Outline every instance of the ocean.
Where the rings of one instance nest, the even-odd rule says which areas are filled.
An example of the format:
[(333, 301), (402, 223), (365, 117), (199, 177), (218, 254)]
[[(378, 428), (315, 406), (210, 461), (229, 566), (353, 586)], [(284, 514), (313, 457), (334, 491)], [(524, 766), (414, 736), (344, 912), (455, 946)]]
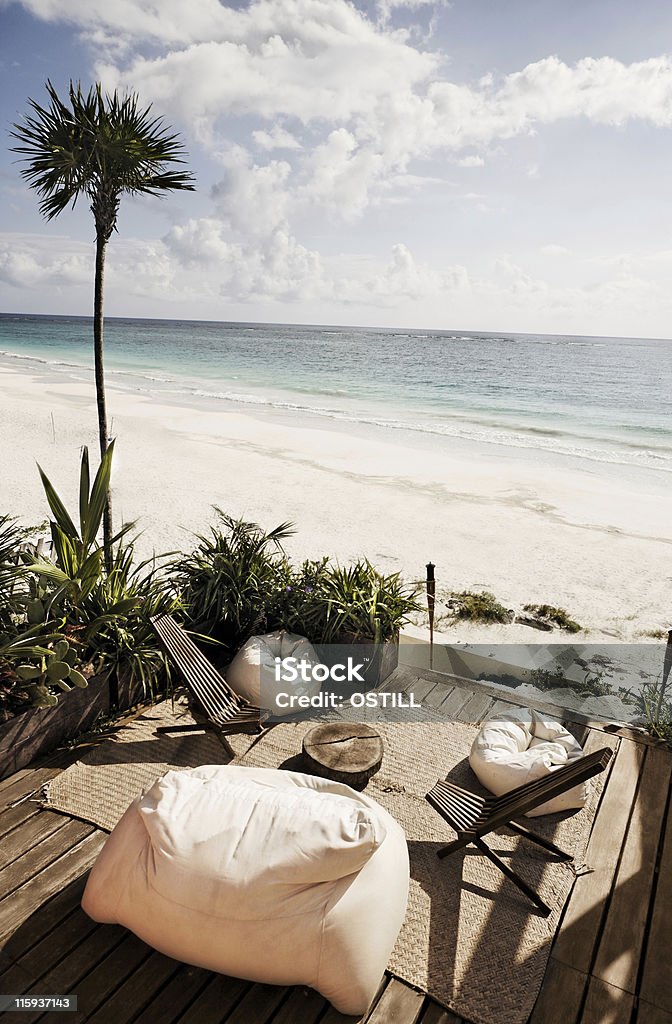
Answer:
[[(261, 415), (301, 418), (304, 425), (329, 425), (334, 429), (360, 430), (436, 450), (484, 451), (501, 459), (520, 458), (628, 477), (666, 488), (672, 468), (672, 342), (658, 340), (389, 329), (111, 318), (106, 321), (106, 370), (109, 387), (139, 392), (182, 405), (205, 403), (211, 408), (253, 410)], [(50, 371), (79, 379), (92, 379), (92, 341), (90, 318), (0, 314), (0, 362), (8, 366), (49, 367)]]

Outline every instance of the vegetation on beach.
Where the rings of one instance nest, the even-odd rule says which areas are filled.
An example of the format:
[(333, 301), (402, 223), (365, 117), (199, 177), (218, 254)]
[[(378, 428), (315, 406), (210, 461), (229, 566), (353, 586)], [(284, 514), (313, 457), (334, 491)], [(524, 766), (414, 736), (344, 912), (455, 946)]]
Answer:
[(646, 638), (659, 640), (663, 640), (667, 638), (670, 631), (659, 628), (657, 629), (653, 629), (641, 632), (639, 635)]
[(364, 558), (347, 567), (331, 562), (328, 557), (294, 566), (283, 551), (282, 542), (295, 531), (291, 523), (283, 523), (267, 533), (256, 524), (234, 519), (216, 507), (217, 520), (208, 534), (197, 536), (198, 544), (193, 552), (174, 561), (168, 569), (175, 595), (193, 630), (214, 639), (223, 646), (222, 657), (229, 658), (252, 634), (284, 628), (307, 637), (316, 644), (368, 641), (372, 643), (385, 642), (396, 637), (410, 613), (419, 609), (413, 588), (403, 582), (398, 574), (382, 574)]
[(574, 620), (568, 614), (565, 609), (547, 604), (524, 604), (524, 610), (542, 621), (558, 627), (570, 633), (576, 633), (581, 631), (582, 627)]
[[(60, 98), (51, 82), (47, 81), (48, 107), (29, 99), (30, 113), (13, 126), (11, 134), (18, 144), (13, 147), (23, 163), (22, 177), (40, 198), (39, 211), (49, 221), (84, 197), (89, 204), (94, 218), (96, 242), (94, 288), (94, 364), (100, 452), (103, 458), (109, 446), (103, 359), (103, 306), (105, 261), (107, 244), (116, 228), (121, 200), (124, 195), (162, 196), (173, 190), (193, 190), (193, 174), (174, 168), (183, 163), (184, 148), (177, 135), (151, 113), (151, 106), (140, 108), (137, 94), (104, 93), (99, 82), (86, 93), (70, 82), (67, 102)], [(108, 487), (103, 514), (104, 556), (110, 570), (112, 557), (112, 512)]]
[[(51, 554), (27, 542), (26, 531), (8, 516), (0, 516), (0, 722), (32, 705), (50, 707), (72, 687), (85, 687), (93, 674), (114, 673), (119, 680), (141, 685), (146, 696), (155, 694), (167, 676), (168, 665), (150, 623), (153, 615), (173, 611), (201, 639), (214, 645), (216, 661), (227, 662), (251, 635), (283, 628), (307, 637), (316, 645), (361, 642), (380, 645), (397, 638), (400, 628), (421, 610), (418, 588), (404, 582), (398, 573), (383, 574), (365, 558), (344, 566), (325, 557), (296, 564), (288, 558), (282, 543), (295, 531), (289, 522), (269, 531), (215, 508), (216, 519), (208, 534), (198, 535), (192, 553), (136, 562), (128, 523), (113, 538), (112, 562), (107, 564), (99, 537), (114, 450), (111, 444), (91, 481), (87, 448), (83, 448), (79, 476), (79, 514), (75, 523), (46, 474), (39, 469), (50, 513)], [(595, 655), (587, 660), (574, 659), (583, 670), (583, 679), (567, 677), (561, 667), (533, 671), (529, 681), (540, 690), (571, 689), (578, 697), (614, 696), (638, 710), (653, 736), (672, 741), (672, 704), (666, 693), (669, 658), (661, 680), (647, 681), (635, 692), (612, 684), (613, 667), (605, 655)], [(456, 591), (440, 595), (450, 621), (510, 622), (512, 615), (490, 592)], [(542, 615), (563, 629), (575, 625), (564, 610), (548, 605), (527, 605), (525, 611)], [(506, 677), (499, 680), (515, 687), (521, 681)]]
[(111, 566), (105, 563), (104, 552), (98, 538), (109, 482), (114, 445), (104, 455), (93, 482), (90, 478), (87, 448), (81, 454), (78, 528), (45, 473), (40, 471), (52, 518), (50, 525), (52, 553), (49, 557), (33, 548), (22, 549), (23, 534), (10, 519), (0, 517), (0, 716), (5, 718), (31, 703), (45, 708), (57, 703), (57, 692), (85, 686), (94, 673), (115, 671), (121, 680), (140, 681), (146, 693), (151, 693), (165, 673), (166, 663), (150, 627), (151, 614), (174, 609), (175, 601), (158, 582), (156, 568), (145, 563), (134, 565), (132, 542), (128, 541), (129, 524), (112, 539), (115, 546)]
[(451, 593), (446, 603), (450, 613), (454, 619), (466, 620), (480, 622), (490, 622), (507, 623), (512, 620), (508, 610), (499, 602), (493, 594), (487, 591), (476, 592), (467, 590)]
[(25, 534), (10, 518), (0, 516), (0, 717), (6, 718), (30, 705), (53, 706), (60, 692), (83, 685), (92, 674), (115, 672), (118, 679), (141, 684), (147, 696), (157, 691), (169, 666), (151, 627), (151, 617), (162, 612), (176, 612), (201, 639), (213, 643), (221, 661), (227, 662), (252, 634), (284, 628), (306, 636), (315, 644), (366, 642), (376, 644), (395, 639), (411, 613), (418, 610), (414, 587), (405, 584), (397, 573), (385, 575), (364, 558), (346, 567), (325, 558), (295, 566), (286, 555), (281, 544), (294, 530), (287, 522), (267, 532), (254, 523), (237, 520), (216, 507), (216, 520), (209, 533), (196, 537), (196, 547), (190, 554), (136, 563), (128, 523), (112, 539), (112, 561), (107, 563), (99, 536), (114, 451), (113, 443), (107, 450), (91, 483), (87, 448), (82, 451), (79, 486), (79, 526), (67, 510), (45, 472), (40, 471), (50, 512), (51, 554), (47, 556), (33, 548), (20, 551)]

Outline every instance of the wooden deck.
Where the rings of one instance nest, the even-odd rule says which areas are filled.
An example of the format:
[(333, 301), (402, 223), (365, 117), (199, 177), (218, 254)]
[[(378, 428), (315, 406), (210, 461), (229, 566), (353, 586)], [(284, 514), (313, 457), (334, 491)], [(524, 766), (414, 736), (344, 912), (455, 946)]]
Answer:
[[(43, 764), (24, 769), (0, 785), (0, 993), (79, 994), (79, 1012), (65, 1014), (3, 1013), (2, 1024), (27, 1024), (36, 1020), (89, 1021), (101, 1024), (336, 1024), (354, 1021), (337, 1013), (313, 990), (253, 984), (188, 967), (157, 953), (121, 927), (95, 925), (78, 907), (87, 874), (106, 836), (92, 826), (40, 808), (34, 798), (41, 786), (76, 759), (76, 753), (60, 753)], [(553, 945), (546, 976), (529, 1024), (672, 1024), (672, 816), (668, 815), (672, 756), (660, 746), (622, 731), (589, 842), (587, 861), (595, 870), (577, 877)], [(413, 689), (416, 697), (462, 721), (479, 722), (496, 707), (514, 703), (481, 687), (456, 685), (435, 673), (423, 673), (422, 679), (401, 668), (386, 688)], [(367, 1024), (461, 1024), (461, 1020), (397, 979), (386, 977), (366, 1020)], [(588, 748), (602, 745), (600, 727), (573, 720), (570, 726)]]

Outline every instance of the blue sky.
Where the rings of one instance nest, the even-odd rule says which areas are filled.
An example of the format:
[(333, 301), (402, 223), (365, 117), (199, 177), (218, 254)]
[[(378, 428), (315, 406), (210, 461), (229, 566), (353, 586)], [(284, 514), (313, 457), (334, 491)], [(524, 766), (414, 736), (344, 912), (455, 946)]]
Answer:
[(352, 5), (342, 0), (264, 0), (226, 5), (206, 0), (0, 0), (0, 113), (5, 135), (0, 160), (3, 219), (0, 234), (0, 310), (86, 314), (91, 310), (92, 222), (85, 205), (47, 225), (8, 150), (10, 125), (25, 112), (27, 96), (42, 100), (47, 76), (62, 90), (70, 77), (136, 91), (183, 134), (199, 190), (160, 201), (125, 199), (108, 258), (107, 313), (123, 315), (671, 337), (672, 205), (668, 199), (672, 141), (672, 6), (661, 2), (498, 0), (382, 0)]

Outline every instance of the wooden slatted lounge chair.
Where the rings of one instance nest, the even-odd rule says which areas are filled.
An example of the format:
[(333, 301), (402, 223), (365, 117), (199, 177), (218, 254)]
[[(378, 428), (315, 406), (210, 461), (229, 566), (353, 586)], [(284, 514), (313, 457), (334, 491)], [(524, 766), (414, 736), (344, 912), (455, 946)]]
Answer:
[(574, 760), (544, 777), (524, 784), (501, 796), (483, 798), (448, 781), (439, 781), (426, 796), (427, 801), (457, 833), (457, 839), (437, 851), (437, 857), (443, 858), (470, 844), (474, 845), (486, 856), (537, 906), (544, 917), (551, 913), (550, 908), (526, 882), (490, 849), (483, 837), (500, 827), (505, 826), (521, 836), (539, 845), (562, 860), (571, 860), (572, 856), (563, 851), (552, 843), (512, 820), (602, 772), (608, 765), (613, 753), (610, 748), (606, 747), (593, 753)]
[(208, 719), (205, 723), (197, 724), (166, 726), (157, 728), (157, 733), (182, 732), (214, 728), (224, 736), (239, 733), (260, 733), (270, 714), (253, 705), (235, 693), (181, 626), (168, 614), (152, 617), (151, 622), (162, 646), (180, 673), (186, 685), (197, 699)]

